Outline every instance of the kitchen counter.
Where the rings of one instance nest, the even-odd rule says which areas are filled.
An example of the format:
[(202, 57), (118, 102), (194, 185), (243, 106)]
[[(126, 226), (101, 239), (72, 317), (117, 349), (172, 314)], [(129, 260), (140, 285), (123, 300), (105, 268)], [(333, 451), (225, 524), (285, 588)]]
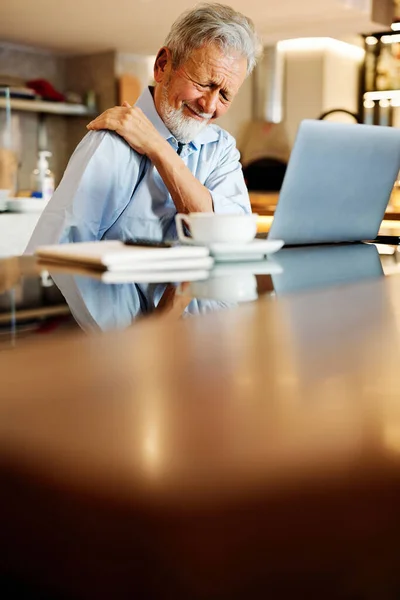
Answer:
[(35, 227), (40, 217), (41, 212), (16, 213), (0, 212), (0, 257), (15, 256), (21, 255), (24, 251)]
[[(279, 199), (279, 192), (251, 192), (249, 193), (252, 211), (261, 215), (269, 216), (273, 216)], [(384, 221), (400, 221), (400, 206), (396, 206), (388, 205), (385, 212)]]
[[(40, 216), (40, 212), (22, 213), (14, 213), (0, 212), (0, 258), (10, 256), (17, 256), (23, 253)], [(264, 232), (268, 231), (271, 225), (277, 202), (279, 197), (278, 193), (268, 193), (250, 192), (250, 199), (253, 212), (258, 213), (260, 217), (258, 221), (258, 232)], [(400, 234), (400, 207), (396, 206), (389, 206), (385, 214), (385, 218), (382, 223), (381, 232), (396, 234), (398, 229)]]

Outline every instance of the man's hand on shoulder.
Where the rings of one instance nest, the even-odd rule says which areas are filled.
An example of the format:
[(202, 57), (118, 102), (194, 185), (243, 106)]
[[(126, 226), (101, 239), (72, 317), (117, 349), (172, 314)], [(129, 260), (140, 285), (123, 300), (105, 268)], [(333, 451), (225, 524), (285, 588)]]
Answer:
[(138, 153), (146, 155), (151, 159), (153, 155), (162, 152), (162, 148), (166, 142), (158, 132), (151, 122), (138, 107), (132, 107), (125, 101), (122, 106), (118, 106), (107, 110), (87, 125), (87, 130), (103, 130), (105, 129), (114, 131), (124, 138), (129, 145)]
[(146, 155), (156, 168), (170, 194), (178, 212), (209, 212), (213, 210), (212, 198), (208, 189), (196, 179), (184, 162), (167, 140), (163, 138), (139, 107), (131, 107), (128, 103), (124, 102), (123, 106), (108, 109), (93, 121), (86, 126), (90, 130), (112, 130), (122, 137), (136, 152)]

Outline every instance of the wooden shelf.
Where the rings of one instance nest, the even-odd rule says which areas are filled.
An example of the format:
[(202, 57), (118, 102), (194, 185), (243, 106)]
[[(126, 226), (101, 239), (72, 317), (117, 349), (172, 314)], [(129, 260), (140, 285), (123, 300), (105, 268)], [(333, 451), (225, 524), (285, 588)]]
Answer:
[[(60, 102), (53, 102), (37, 100), (33, 100), (15, 99), (11, 98), (11, 110), (32, 112), (54, 114), (68, 116), (91, 116), (97, 114), (96, 112), (88, 109), (85, 105), (64, 103)], [(2, 97), (0, 100), (0, 108), (6, 108), (6, 99)]]

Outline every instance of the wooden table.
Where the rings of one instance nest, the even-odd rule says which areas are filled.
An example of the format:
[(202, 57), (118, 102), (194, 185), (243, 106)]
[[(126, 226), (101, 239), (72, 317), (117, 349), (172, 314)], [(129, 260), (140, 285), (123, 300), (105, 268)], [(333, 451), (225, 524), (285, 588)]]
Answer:
[(124, 332), (83, 337), (71, 335), (2, 354), (0, 405), (0, 518), (2, 586), (35, 597), (79, 599), (171, 598), (178, 599), (352, 598), (385, 600), (399, 597), (400, 583), (400, 367), (400, 277), (381, 278), (371, 281), (279, 298), (269, 297), (238, 308), (178, 322), (153, 316)]

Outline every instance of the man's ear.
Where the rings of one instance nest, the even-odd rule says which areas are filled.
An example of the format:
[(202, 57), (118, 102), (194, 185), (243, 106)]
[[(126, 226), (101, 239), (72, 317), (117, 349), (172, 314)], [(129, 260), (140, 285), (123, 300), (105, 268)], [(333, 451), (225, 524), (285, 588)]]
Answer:
[(172, 57), (169, 48), (164, 47), (159, 50), (154, 65), (154, 78), (157, 83), (162, 82), (165, 76), (168, 75), (171, 68), (172, 62)]

